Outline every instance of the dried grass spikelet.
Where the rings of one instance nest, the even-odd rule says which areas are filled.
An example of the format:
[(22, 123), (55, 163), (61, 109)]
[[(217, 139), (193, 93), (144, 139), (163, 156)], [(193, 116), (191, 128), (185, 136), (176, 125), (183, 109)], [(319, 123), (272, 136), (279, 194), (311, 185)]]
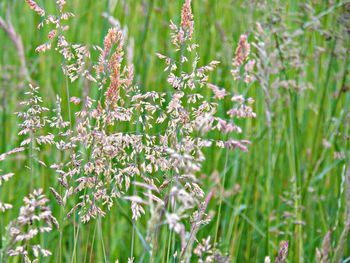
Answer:
[(118, 40), (118, 44), (109, 62), (109, 67), (111, 72), (110, 81), (110, 85), (107, 91), (107, 99), (111, 101), (116, 100), (118, 100), (119, 94), (119, 89), (122, 83), (120, 78), (121, 76), (121, 63), (123, 59), (124, 52), (122, 50), (124, 42), (123, 41), (122, 35), (120, 33), (120, 39)]
[[(24, 257), (24, 262), (32, 262), (30, 257), (33, 257), (33, 262), (38, 262), (39, 258), (48, 256), (52, 254), (51, 252), (43, 248), (38, 244), (36, 244), (36, 237), (42, 233), (51, 231), (54, 225), (59, 230), (59, 225), (57, 219), (53, 216), (50, 208), (47, 204), (49, 201), (43, 193), (42, 189), (35, 190), (23, 199), (24, 203), (20, 208), (18, 217), (11, 221), (6, 228), (7, 233), (6, 236), (4, 250), (7, 256), (18, 256), (20, 255)], [(26, 245), (22, 245), (24, 241)]]
[(182, 9), (181, 20), (181, 25), (184, 31), (188, 33), (186, 35), (187, 39), (191, 39), (194, 30), (194, 26), (193, 17), (194, 17), (192, 13), (191, 4), (191, 0), (185, 0), (185, 2)]
[[(184, 47), (184, 43), (187, 41), (192, 39), (192, 35), (194, 30), (194, 26), (193, 17), (191, 6), (191, 0), (185, 0), (185, 2), (182, 9), (181, 22), (180, 26), (175, 25), (171, 20), (170, 29), (174, 31), (174, 33), (171, 33), (171, 42), (178, 48), (177, 51), (180, 50), (180, 46)], [(187, 48), (191, 49), (190, 45)]]
[(249, 73), (251, 73), (253, 69), (255, 64), (255, 60), (249, 60), (250, 50), (250, 45), (247, 40), (247, 35), (243, 34), (242, 34), (239, 41), (238, 46), (236, 49), (235, 54), (232, 65), (234, 66), (234, 70), (231, 70), (232, 75), (234, 78), (236, 80), (241, 78), (240, 74), (241, 68), (245, 62), (243, 77), (244, 75), (244, 82), (247, 84), (253, 81), (253, 76)]
[(117, 45), (116, 51), (122, 48), (124, 43), (122, 36), (122, 32), (120, 30), (119, 32), (117, 28), (110, 28), (103, 42), (104, 48), (100, 55), (99, 59), (99, 63), (98, 74), (103, 72), (105, 69), (106, 65), (106, 61), (109, 57), (112, 46), (118, 42), (119, 42), (118, 47)]
[[(204, 263), (205, 262), (213, 262), (228, 263), (232, 261), (227, 253), (223, 254), (217, 247), (217, 243), (212, 243), (211, 236), (206, 237), (208, 238), (203, 238), (201, 242), (197, 241), (199, 243), (193, 251), (193, 253), (197, 255), (199, 258), (198, 262)], [(264, 263), (267, 263), (266, 259)], [(267, 262), (270, 263), (270, 261)]]
[(43, 16), (41, 17), (45, 16), (45, 10), (40, 7), (35, 1), (31, 0), (27, 0), (25, 1), (29, 4), (30, 8), (41, 16)]
[[(122, 63), (124, 54), (123, 50), (124, 44), (124, 39), (121, 30), (111, 29), (107, 35), (104, 42), (104, 49), (101, 54), (100, 61), (100, 70), (103, 69), (105, 74), (105, 77), (109, 76), (110, 80), (110, 84), (107, 90), (106, 95), (106, 106), (112, 105), (114, 108), (119, 101), (121, 106), (124, 104), (124, 100), (120, 97), (121, 89), (123, 90), (123, 97), (132, 90), (131, 86), (133, 81), (134, 73), (133, 65), (131, 65), (122, 69)], [(106, 66), (109, 54), (111, 51), (113, 44), (117, 44), (115, 49), (109, 60), (107, 69)]]
[(208, 83), (207, 82), (207, 87), (211, 89), (214, 93), (215, 94), (214, 98), (219, 100), (223, 99), (227, 94), (227, 91), (223, 88), (224, 89), (220, 89), (218, 86)]
[[(331, 246), (331, 233), (329, 230), (322, 241), (322, 245), (320, 251), (317, 247), (316, 250), (316, 262), (328, 263), (332, 262), (331, 261), (329, 257), (330, 254), (332, 249)], [(340, 262), (338, 261), (333, 261), (336, 262)]]
[(47, 42), (39, 46), (35, 49), (35, 51), (41, 53), (39, 52), (44, 52), (51, 49), (51, 43), (49, 42)]
[(57, 30), (53, 29), (55, 30), (51, 30), (48, 35), (49, 40), (50, 39), (53, 39), (56, 35), (57, 34)]
[(275, 263), (282, 263), (286, 262), (288, 255), (289, 245), (289, 241), (283, 241), (281, 244), (280, 249), (278, 253), (278, 257), (275, 259)]
[(237, 67), (241, 66), (245, 60), (247, 60), (250, 53), (250, 46), (247, 40), (247, 35), (243, 34), (240, 37), (239, 43), (237, 48), (235, 52), (235, 57), (233, 60), (233, 65)]
[(180, 262), (190, 262), (190, 261), (192, 254), (192, 250), (193, 244), (196, 239), (196, 237), (201, 225), (206, 224), (212, 219), (209, 218), (205, 219), (207, 207), (212, 197), (212, 191), (210, 191), (207, 195), (204, 200), (199, 206), (197, 211), (192, 215), (191, 221), (191, 229), (190, 234), (185, 246), (183, 248), (182, 246), (180, 257), (183, 260)]
[(61, 13), (63, 10), (64, 5), (66, 4), (65, 0), (57, 0), (56, 3), (58, 6)]
[(6, 160), (5, 159), (6, 157), (12, 154), (24, 151), (26, 149), (23, 147), (18, 147), (20, 148), (16, 148), (5, 153), (0, 154), (0, 161)]
[(116, 101), (119, 99), (119, 95), (120, 91), (119, 89), (121, 85), (120, 76), (120, 64), (118, 64), (111, 70), (113, 71), (111, 75), (110, 80), (111, 80), (110, 85), (108, 88), (106, 96), (109, 103), (110, 102)]

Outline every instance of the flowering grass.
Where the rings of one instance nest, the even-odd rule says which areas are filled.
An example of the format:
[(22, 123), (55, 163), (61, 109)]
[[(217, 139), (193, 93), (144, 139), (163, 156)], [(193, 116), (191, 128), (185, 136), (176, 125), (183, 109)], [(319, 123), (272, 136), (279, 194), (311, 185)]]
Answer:
[(0, 262), (159, 262), (346, 262), (350, 258), (349, 241), (350, 216), (349, 107), (350, 100), (349, 83), (350, 5), (344, 1), (253, 1), (82, 1), (6, 1), (0, 4), (0, 45), (3, 51), (0, 60), (1, 101), (0, 158)]

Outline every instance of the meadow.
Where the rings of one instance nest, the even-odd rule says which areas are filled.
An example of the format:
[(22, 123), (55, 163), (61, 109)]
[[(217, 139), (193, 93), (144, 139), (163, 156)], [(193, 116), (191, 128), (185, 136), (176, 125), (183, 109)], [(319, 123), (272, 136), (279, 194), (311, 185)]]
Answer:
[(350, 2), (346, 0), (175, 0), (102, 0), (96, 1), (74, 0), (1, 0), (0, 8), (0, 262), (276, 262), (350, 262)]

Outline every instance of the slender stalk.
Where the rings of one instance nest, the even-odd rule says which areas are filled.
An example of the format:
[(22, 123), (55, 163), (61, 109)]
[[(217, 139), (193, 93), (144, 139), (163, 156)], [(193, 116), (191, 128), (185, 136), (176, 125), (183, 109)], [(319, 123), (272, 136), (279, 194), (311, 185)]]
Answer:
[(268, 120), (268, 168), (268, 172), (266, 182), (265, 200), (266, 210), (266, 214), (265, 216), (267, 217), (266, 222), (266, 227), (265, 236), (266, 234), (265, 243), (265, 255), (270, 255), (269, 245), (270, 239), (270, 204), (269, 200), (270, 194), (270, 189), (272, 173), (272, 137), (271, 116), (271, 108), (269, 104), (268, 106), (269, 116), (267, 116)]
[[(72, 129), (72, 120), (71, 113), (70, 98), (70, 94), (67, 73), (68, 75), (67, 64), (66, 59), (64, 55), (62, 56), (63, 60), (63, 68), (65, 80), (65, 85), (67, 102), (68, 114), (69, 124), (70, 129)], [(73, 232), (74, 240), (77, 240), (77, 236), (79, 231), (76, 231), (76, 213), (74, 210), (73, 215)], [(60, 20), (59, 18), (57, 23), (58, 27), (58, 35), (59, 37), (63, 35), (62, 27), (61, 26)], [(61, 17), (61, 12), (59, 8), (58, 9), (58, 5), (57, 1), (53, 0), (55, 4), (56, 13), (58, 17)], [(60, 233), (60, 237), (59, 242), (60, 242), (59, 246), (61, 249), (62, 245), (62, 239), (61, 237), (62, 233)], [(76, 247), (76, 242), (74, 242), (74, 248)], [(75, 200), (74, 198), (74, 206), (76, 205)], [(73, 255), (75, 254), (75, 250), (74, 249)], [(60, 258), (60, 263), (61, 261), (61, 256)]]
[(98, 224), (96, 220), (95, 225), (93, 236), (93, 238), (91, 244), (90, 252), (89, 263), (91, 263), (93, 258), (94, 242), (96, 235), (97, 224)]
[(20, 73), (21, 78), (25, 78), (26, 80), (30, 80), (30, 76), (28, 70), (26, 62), (22, 39), (20, 35), (16, 32), (11, 22), (9, 9), (10, 11), (10, 5), (7, 11), (7, 24), (6, 22), (1, 16), (0, 19), (0, 28), (2, 28), (10, 39), (17, 51), (18, 57), (19, 57), (21, 66)]
[(101, 216), (99, 215), (97, 220), (98, 220), (99, 233), (100, 235), (101, 243), (103, 252), (104, 260), (105, 263), (107, 262), (106, 252), (105, 249), (103, 237), (103, 233), (101, 225)]
[[(134, 249), (135, 233), (135, 221), (136, 220), (132, 219), (132, 229), (131, 246), (130, 257), (133, 258), (134, 253)], [(133, 189), (133, 195), (136, 196), (136, 183), (135, 185), (136, 180), (136, 176), (134, 176), (133, 180), (134, 184)], [(134, 161), (135, 159), (135, 166), (137, 163), (137, 156), (135, 155)]]
[(169, 261), (170, 259), (170, 255), (171, 245), (172, 235), (172, 231), (170, 231), (170, 234), (168, 236), (168, 243), (167, 254), (167, 258), (166, 262), (171, 262)]
[(314, 131), (313, 141), (312, 146), (312, 151), (314, 158), (314, 162), (312, 163), (315, 163), (317, 159), (318, 154), (317, 156), (318, 149), (316, 148), (321, 146), (317, 142), (317, 140), (319, 135), (321, 122), (323, 117), (324, 111), (323, 109), (329, 84), (330, 82), (333, 62), (335, 58), (335, 50), (337, 41), (336, 37), (332, 42), (332, 46), (330, 52), (330, 58), (327, 67), (326, 79), (323, 88), (321, 100), (319, 106), (319, 111), (317, 116), (316, 125)]
[(77, 242), (79, 234), (79, 232), (80, 228), (78, 226), (76, 233), (75, 232), (75, 226), (74, 228), (74, 244), (72, 256), (71, 261), (72, 263), (75, 262), (76, 262), (76, 250)]
[(33, 131), (30, 131), (30, 136), (31, 140), (30, 145), (30, 192), (34, 191), (33, 190), (34, 171), (33, 173), (34, 166), (33, 162), (34, 156), (34, 135)]
[(214, 244), (216, 244), (218, 237), (219, 228), (221, 216), (221, 212), (223, 197), (225, 189), (225, 182), (227, 170), (228, 156), (229, 150), (230, 149), (226, 148), (225, 160), (224, 169), (224, 173), (222, 182), (221, 187), (221, 191), (220, 195), (218, 212), (217, 216), (216, 225), (215, 231)]
[[(346, 155), (347, 161), (347, 167), (345, 175), (345, 203), (344, 222), (344, 226), (336, 248), (333, 260), (333, 262), (341, 262), (342, 260), (343, 255), (348, 243), (348, 237), (350, 229), (350, 149), (349, 145), (350, 145), (349, 139), (346, 144), (345, 149), (347, 149)], [(348, 106), (348, 104), (350, 99), (350, 95), (348, 93), (347, 102), (346, 100)], [(346, 131), (348, 135), (350, 130), (349, 126), (348, 125)]]
[(86, 241), (85, 249), (84, 258), (83, 262), (85, 263), (87, 258), (88, 252), (88, 247), (90, 239), (89, 240), (90, 234), (91, 223), (89, 223), (88, 231), (88, 235)]
[(192, 250), (193, 244), (196, 238), (196, 236), (198, 232), (201, 225), (201, 221), (203, 217), (204, 216), (209, 203), (211, 199), (213, 194), (211, 190), (205, 198), (205, 200), (201, 203), (198, 214), (198, 218), (196, 220), (191, 226), (190, 236), (189, 237), (186, 245), (182, 250), (180, 256), (180, 262), (185, 262), (189, 263), (191, 259), (192, 254)]
[[(290, 134), (290, 141), (292, 145), (292, 153), (290, 157), (291, 172), (292, 176), (293, 184), (294, 204), (294, 208), (298, 223), (301, 222), (302, 217), (300, 209), (300, 201), (298, 184), (301, 184), (301, 177), (299, 169), (298, 155), (297, 134), (298, 130), (297, 125), (298, 123), (296, 113), (297, 111), (296, 96), (289, 88), (288, 93), (291, 105), (288, 108), (288, 113), (287, 118), (289, 126)], [(302, 233), (301, 224), (297, 224), (295, 227), (297, 231), (298, 238), (297, 247), (297, 252), (295, 255), (295, 259), (302, 263), (303, 262), (303, 240)], [(278, 37), (276, 33), (274, 33), (274, 37), (276, 45), (282, 66), (282, 72), (284, 76), (284, 79), (288, 79), (286, 68), (285, 60), (282, 53), (280, 46)]]

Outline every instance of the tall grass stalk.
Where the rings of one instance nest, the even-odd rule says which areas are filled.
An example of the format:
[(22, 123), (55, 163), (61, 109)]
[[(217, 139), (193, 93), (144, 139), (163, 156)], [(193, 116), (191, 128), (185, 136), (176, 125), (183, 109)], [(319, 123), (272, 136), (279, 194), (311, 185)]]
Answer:
[(218, 240), (219, 233), (219, 229), (221, 216), (221, 211), (222, 207), (223, 197), (225, 190), (225, 184), (227, 171), (227, 167), (229, 152), (226, 148), (225, 153), (225, 161), (224, 165), (223, 176), (222, 181), (220, 185), (219, 202), (218, 212), (216, 216), (216, 223), (214, 240), (214, 244), (216, 244)]

